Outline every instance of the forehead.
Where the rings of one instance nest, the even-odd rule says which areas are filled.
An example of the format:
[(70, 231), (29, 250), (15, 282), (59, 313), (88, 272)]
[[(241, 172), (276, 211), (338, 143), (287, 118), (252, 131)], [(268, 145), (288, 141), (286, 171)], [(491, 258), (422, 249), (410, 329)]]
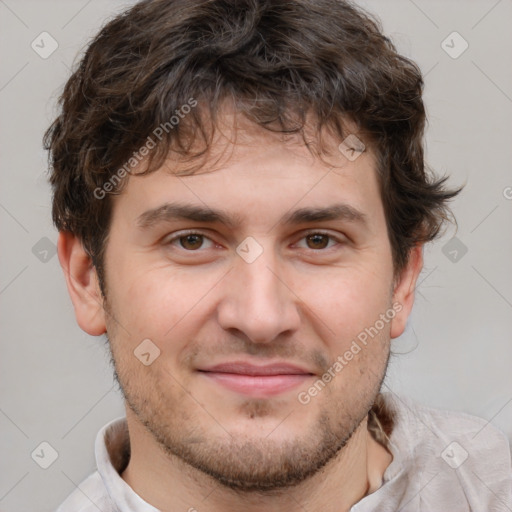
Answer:
[[(190, 173), (191, 163), (171, 154), (159, 169), (145, 175), (132, 175), (120, 195), (115, 197), (114, 214), (124, 211), (129, 213), (131, 223), (149, 209), (155, 209), (166, 203), (177, 201), (208, 209), (230, 211), (239, 221), (256, 215), (260, 218), (275, 212), (281, 219), (286, 209), (305, 207), (320, 207), (330, 204), (345, 203), (369, 217), (383, 213), (373, 155), (368, 145), (361, 154), (346, 153), (346, 146), (335, 135), (324, 133), (322, 141), (324, 151), (320, 157), (307, 147), (301, 134), (283, 134), (270, 131), (242, 119), (236, 119), (228, 114), (214, 134), (211, 146), (200, 162), (193, 162), (194, 171)], [(349, 142), (363, 140), (355, 132), (349, 138)], [(304, 134), (313, 141), (313, 127)]]

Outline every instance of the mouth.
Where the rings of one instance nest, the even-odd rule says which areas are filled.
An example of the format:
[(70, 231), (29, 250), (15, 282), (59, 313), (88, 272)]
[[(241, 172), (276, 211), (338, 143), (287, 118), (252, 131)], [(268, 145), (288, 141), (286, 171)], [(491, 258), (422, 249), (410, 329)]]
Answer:
[(239, 361), (219, 364), (211, 367), (202, 368), (198, 370), (205, 378), (214, 383), (239, 394), (262, 398), (274, 396), (287, 392), (304, 383), (314, 375), (306, 369), (287, 363), (277, 363), (261, 366)]

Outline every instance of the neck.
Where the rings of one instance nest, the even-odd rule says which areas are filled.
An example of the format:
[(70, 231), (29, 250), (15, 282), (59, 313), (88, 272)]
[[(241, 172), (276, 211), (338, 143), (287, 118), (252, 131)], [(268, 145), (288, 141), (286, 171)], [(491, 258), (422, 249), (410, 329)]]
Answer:
[(301, 508), (309, 511), (336, 512), (346, 512), (367, 494), (373, 492), (381, 486), (383, 474), (393, 458), (388, 451), (373, 439), (368, 431), (366, 420), (361, 423), (343, 449), (322, 470), (299, 485), (270, 493), (246, 493), (236, 492), (221, 485), (207, 475), (193, 468), (179, 459), (165, 454), (146, 429), (127, 407), (127, 417), (130, 436), (131, 454), (129, 464), (121, 476), (140, 497), (163, 512), (192, 511), (206, 509), (212, 512), (228, 512), (243, 509), (249, 512), (264, 509), (274, 512), (287, 512)]

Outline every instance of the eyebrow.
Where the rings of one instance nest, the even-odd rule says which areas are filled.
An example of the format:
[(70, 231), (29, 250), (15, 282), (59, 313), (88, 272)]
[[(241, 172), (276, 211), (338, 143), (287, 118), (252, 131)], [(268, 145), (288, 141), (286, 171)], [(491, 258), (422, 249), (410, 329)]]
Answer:
[[(137, 218), (137, 225), (142, 229), (147, 229), (161, 222), (169, 222), (177, 220), (186, 220), (205, 223), (219, 223), (233, 229), (242, 223), (242, 215), (231, 216), (220, 210), (215, 210), (207, 207), (176, 203), (166, 203), (153, 209), (147, 210)], [(367, 226), (367, 215), (352, 206), (344, 203), (340, 203), (322, 207), (316, 207), (300, 208), (287, 214), (281, 219), (281, 223), (292, 225), (324, 221), (342, 220)]]

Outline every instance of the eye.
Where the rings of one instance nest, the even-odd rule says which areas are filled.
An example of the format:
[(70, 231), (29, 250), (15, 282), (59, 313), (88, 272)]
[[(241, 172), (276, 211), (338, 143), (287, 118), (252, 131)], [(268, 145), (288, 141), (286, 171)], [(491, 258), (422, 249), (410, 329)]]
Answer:
[[(201, 233), (192, 231), (188, 231), (175, 234), (167, 238), (164, 243), (167, 245), (175, 246), (177, 245), (182, 249), (192, 252), (202, 248), (204, 249), (213, 247), (213, 241)], [(209, 247), (204, 247), (204, 244), (209, 242)]]
[[(164, 241), (164, 245), (183, 250), (187, 252), (197, 252), (201, 249), (210, 249), (214, 247), (215, 243), (203, 233), (194, 231), (182, 231), (169, 236)], [(317, 251), (327, 250), (337, 245), (343, 245), (343, 239), (336, 237), (329, 233), (315, 231), (307, 233), (302, 237), (297, 245), (299, 248)]]
[(330, 234), (322, 232), (310, 232), (305, 235), (301, 240), (305, 240), (307, 249), (318, 250), (328, 249), (336, 245), (344, 243), (339, 239)]

